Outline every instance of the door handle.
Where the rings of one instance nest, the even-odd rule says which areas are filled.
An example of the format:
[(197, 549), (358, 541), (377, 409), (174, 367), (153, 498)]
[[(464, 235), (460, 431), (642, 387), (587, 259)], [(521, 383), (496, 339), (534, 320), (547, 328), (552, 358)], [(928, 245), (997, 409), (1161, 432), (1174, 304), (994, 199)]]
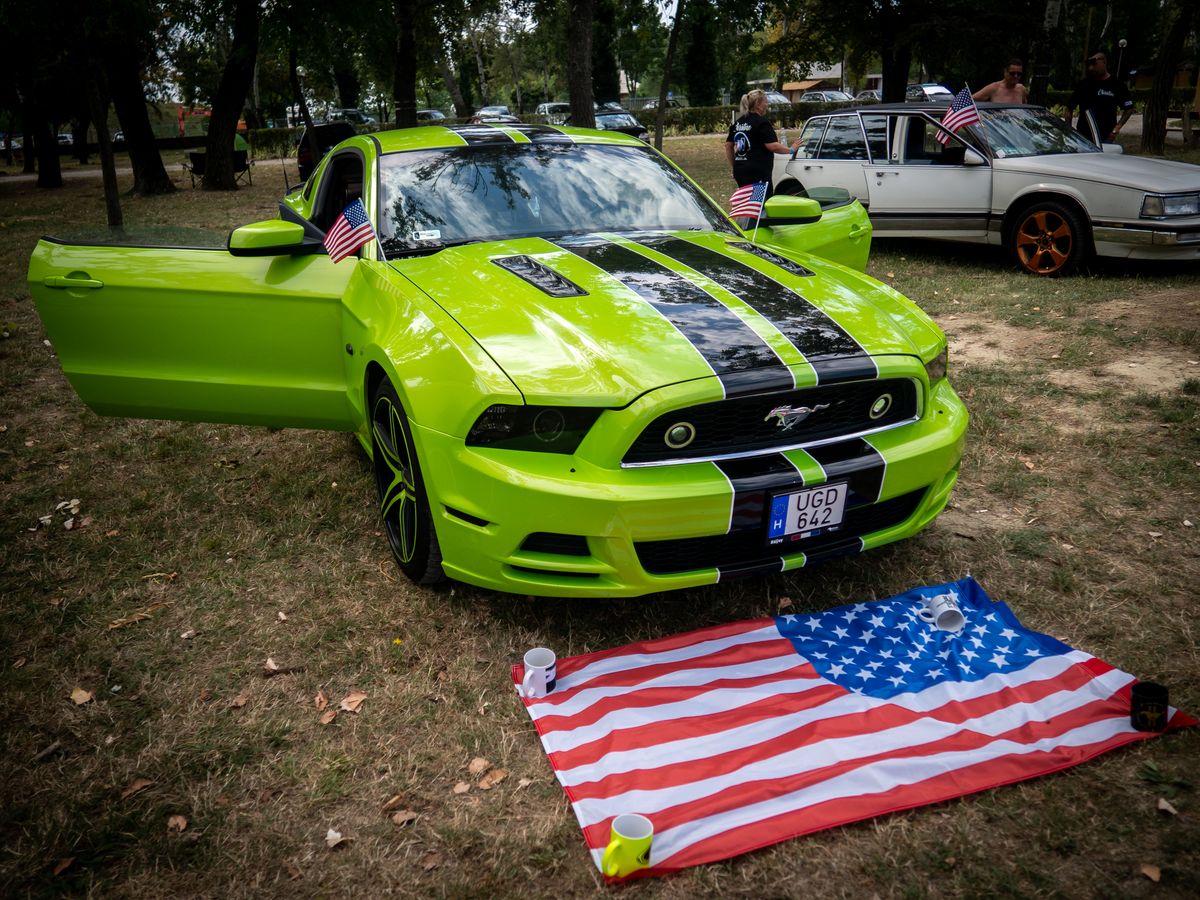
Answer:
[(103, 287), (104, 282), (86, 277), (66, 276), (48, 276), (43, 279), (43, 283), (46, 287), (65, 289), (98, 289)]
[(823, 169), (822, 165), (809, 164), (805, 164), (803, 168), (806, 171), (814, 169)]
[(865, 233), (869, 230), (869, 227), (864, 225), (854, 224), (849, 230), (849, 237), (853, 238), (861, 235)]
[(876, 170), (874, 174), (877, 177), (882, 177), (885, 175), (894, 175), (898, 176), (900, 173), (894, 170)]

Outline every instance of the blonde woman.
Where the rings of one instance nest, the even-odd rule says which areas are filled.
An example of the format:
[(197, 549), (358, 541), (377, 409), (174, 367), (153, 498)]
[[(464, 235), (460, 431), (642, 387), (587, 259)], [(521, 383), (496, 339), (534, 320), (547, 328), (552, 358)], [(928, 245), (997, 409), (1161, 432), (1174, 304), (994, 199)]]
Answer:
[(726, 156), (736, 183), (740, 186), (762, 182), (770, 184), (774, 163), (774, 153), (789, 153), (791, 148), (778, 141), (774, 128), (766, 117), (768, 102), (765, 92), (755, 89), (741, 97), (740, 115), (730, 128), (726, 144)]

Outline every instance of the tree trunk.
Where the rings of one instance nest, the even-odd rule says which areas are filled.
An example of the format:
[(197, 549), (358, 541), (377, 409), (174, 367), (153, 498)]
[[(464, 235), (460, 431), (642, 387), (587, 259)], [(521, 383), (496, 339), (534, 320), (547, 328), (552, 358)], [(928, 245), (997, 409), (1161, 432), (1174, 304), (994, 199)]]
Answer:
[(92, 74), (87, 83), (87, 97), (90, 115), (95, 123), (101, 164), (108, 225), (113, 231), (121, 231), (123, 227), (123, 219), (115, 170), (115, 164), (111, 141), (107, 125), (107, 102), (102, 99), (100, 85), (102, 74), (98, 65), (92, 62)]
[(883, 86), (882, 87), (881, 102), (903, 102), (908, 81), (908, 74), (912, 59), (912, 45), (908, 43), (886, 45), (881, 50)]
[(115, 109), (122, 129), (134, 176), (131, 194), (135, 196), (145, 196), (171, 193), (176, 189), (165, 169), (148, 116), (139, 62), (132, 54), (123, 53), (121, 47), (109, 47), (105, 65), (108, 83)]
[(40, 188), (59, 188), (63, 186), (57, 140), (48, 120), (39, 117), (35, 126), (36, 139), (35, 146), (37, 157), (38, 177), (35, 185)]
[(519, 72), (518, 70), (517, 51), (517, 46), (515, 37), (509, 49), (509, 57), (514, 89), (516, 108), (515, 112), (519, 117), (523, 106)]
[(592, 32), (595, 0), (568, 0), (567, 47), (567, 67), (570, 105), (571, 109), (571, 124), (578, 127), (595, 128), (595, 118), (592, 88)]
[(674, 57), (684, 11), (685, 0), (678, 0), (674, 19), (672, 23), (664, 65), (655, 120), (655, 148), (661, 151), (663, 142), (663, 133), (666, 110), (666, 104)]
[(341, 61), (345, 57), (337, 57), (338, 61), (333, 64), (333, 75), (338, 96), (340, 106), (344, 108), (359, 108), (361, 87), (358, 76), (353, 66)]
[(206, 145), (205, 172), (202, 183), (206, 190), (237, 190), (236, 177), (233, 166), (234, 143), (237, 127), (252, 83), (258, 47), (259, 25), (259, 0), (237, 0), (234, 13), (232, 45), (212, 106)]
[(87, 165), (89, 161), (88, 134), (91, 116), (90, 111), (81, 113), (75, 123), (72, 131), (73, 139), (73, 155), (80, 165)]
[(36, 144), (34, 135), (35, 129), (36, 117), (31, 103), (28, 99), (24, 99), (21, 104), (21, 111), (22, 131), (24, 136), (22, 149), (23, 165), (22, 170), (23, 174), (33, 174), (36, 170)]
[(305, 128), (304, 135), (310, 151), (314, 168), (321, 158), (320, 146), (317, 141), (310, 112), (299, 81), (296, 49), (294, 37), (294, 32), (289, 32), (289, 82)]
[(417, 70), (415, 29), (416, 0), (394, 0), (394, 11), (396, 34), (394, 65), (393, 93), (396, 127), (410, 127), (416, 125), (416, 92)]
[(482, 54), (477, 32), (473, 30), (471, 33), (471, 40), (475, 56), (480, 88), (481, 100), (481, 106), (486, 106), (490, 105), (488, 83), (486, 74), (486, 70), (483, 63)]
[[(465, 118), (469, 116), (471, 112), (463, 96), (457, 79), (451, 69), (447, 55), (443, 52), (437, 60), (438, 67), (445, 86), (452, 99), (456, 117)], [(443, 42), (443, 51), (445, 46)]]
[(1142, 123), (1141, 153), (1161, 156), (1165, 148), (1167, 114), (1171, 104), (1171, 94), (1176, 74), (1182, 59), (1184, 45), (1196, 15), (1195, 8), (1186, 8), (1182, 3), (1171, 3), (1168, 9), (1174, 9), (1175, 17), (1165, 41), (1157, 55), (1150, 97), (1145, 107)]

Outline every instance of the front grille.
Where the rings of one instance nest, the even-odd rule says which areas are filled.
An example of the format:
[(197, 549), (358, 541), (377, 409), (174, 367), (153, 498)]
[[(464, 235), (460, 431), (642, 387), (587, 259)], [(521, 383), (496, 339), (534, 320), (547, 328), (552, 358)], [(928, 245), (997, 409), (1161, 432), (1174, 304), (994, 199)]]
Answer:
[(784, 555), (766, 546), (765, 527), (757, 527), (727, 534), (694, 538), (634, 543), (641, 566), (650, 574), (671, 574), (711, 568), (738, 569), (772, 566), (778, 571), (782, 556), (803, 552), (811, 556), (833, 549), (845, 542), (901, 523), (914, 514), (925, 492), (924, 488), (889, 500), (846, 510), (843, 528), (833, 533), (796, 541), (786, 545)]
[[(659, 416), (644, 430), (624, 456), (622, 464), (631, 465), (747, 453), (801, 445), (884, 428), (914, 418), (917, 413), (917, 386), (909, 377), (852, 382), (729, 399), (681, 409)], [(673, 447), (665, 443), (668, 432), (676, 426), (685, 424), (694, 428), (695, 437), (684, 446)], [(772, 417), (772, 412), (784, 408), (814, 410), (801, 420), (788, 426), (785, 420), (792, 417), (785, 411)], [(885, 395), (891, 395), (890, 407), (875, 418), (871, 418), (872, 406)]]

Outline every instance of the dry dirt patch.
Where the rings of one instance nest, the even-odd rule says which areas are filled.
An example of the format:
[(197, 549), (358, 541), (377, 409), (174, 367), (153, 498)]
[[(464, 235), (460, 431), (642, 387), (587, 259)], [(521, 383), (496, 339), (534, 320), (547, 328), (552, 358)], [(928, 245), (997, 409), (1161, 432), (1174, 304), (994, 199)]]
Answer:
[(1031, 358), (1049, 358), (1055, 353), (1062, 340), (1059, 336), (980, 317), (955, 315), (942, 317), (938, 322), (947, 334), (950, 344), (952, 364), (958, 363), (992, 365)]

